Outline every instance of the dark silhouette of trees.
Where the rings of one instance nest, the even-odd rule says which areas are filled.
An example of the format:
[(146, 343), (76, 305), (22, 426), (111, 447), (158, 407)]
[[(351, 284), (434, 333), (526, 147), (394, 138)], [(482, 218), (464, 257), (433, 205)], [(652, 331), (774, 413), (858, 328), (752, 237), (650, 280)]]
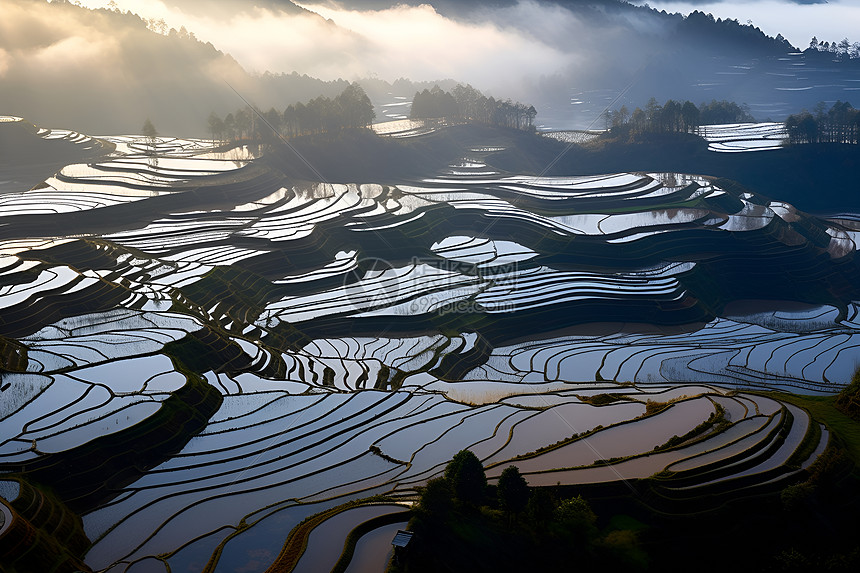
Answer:
[(231, 140), (235, 139), (235, 119), (233, 113), (228, 113), (225, 117), (223, 121), (224, 130), (223, 137), (224, 139)]
[(511, 465), (504, 470), (499, 478), (497, 486), (497, 496), (500, 507), (509, 515), (516, 515), (522, 512), (528, 504), (530, 492), (527, 481), (522, 476), (516, 466)]
[(856, 144), (860, 143), (860, 110), (854, 109), (849, 102), (836, 101), (828, 110), (823, 102), (817, 105), (814, 114), (804, 109), (801, 113), (791, 115), (786, 119), (785, 124), (789, 143), (793, 144), (814, 143), (841, 143)]
[(534, 489), (529, 498), (526, 509), (528, 519), (541, 531), (545, 530), (552, 520), (557, 503), (555, 499), (548, 489), (539, 487)]
[(224, 140), (225, 124), (218, 114), (213, 111), (210, 114), (208, 118), (208, 128), (213, 140)]
[(371, 101), (361, 86), (357, 83), (352, 83), (347, 86), (342, 93), (335, 97), (335, 103), (339, 106), (341, 114), (341, 123), (343, 127), (352, 129), (359, 128), (364, 128), (369, 127), (375, 117), (375, 113)]
[(719, 101), (713, 100), (709, 103), (702, 103), (699, 108), (701, 125), (754, 122), (755, 118), (750, 113), (746, 104), (740, 105), (724, 100)]
[(631, 114), (624, 105), (616, 111), (606, 110), (602, 115), (606, 128), (614, 135), (628, 134), (634, 136), (649, 133), (697, 133), (702, 125), (752, 122), (756, 121), (750, 114), (746, 105), (739, 105), (733, 102), (713, 100), (709, 103), (703, 103), (697, 106), (690, 101), (680, 102), (669, 99), (662, 105), (652, 96), (643, 109), (636, 107)]
[(430, 90), (425, 89), (421, 92), (417, 92), (413, 98), (411, 113), (411, 117), (417, 119), (431, 119), (452, 118), (461, 116), (456, 99), (452, 94), (444, 91), (436, 85)]
[(454, 493), (450, 483), (446, 478), (435, 478), (428, 481), (426, 485), (420, 490), (421, 497), (415, 511), (422, 518), (433, 524), (445, 523), (454, 508), (453, 500)]
[(272, 143), (278, 139), (281, 134), (282, 115), (274, 108), (270, 108), (269, 110), (261, 114), (263, 118), (259, 118), (263, 124), (258, 131), (256, 138), (266, 143)]
[(691, 132), (696, 130), (701, 123), (701, 111), (691, 101), (685, 101), (681, 108), (680, 112), (682, 125), (682, 130), (685, 132)]
[(253, 111), (248, 108), (243, 108), (236, 111), (235, 116), (235, 123), (236, 137), (239, 139), (243, 139), (249, 137), (251, 132)]
[(147, 118), (144, 123), (142, 129), (142, 133), (147, 140), (153, 141), (157, 137), (158, 133), (151, 120)]
[(484, 495), (486, 481), (481, 463), (471, 451), (461, 449), (447, 465), (444, 477), (429, 480), (419, 491), (420, 496), (409, 525), (415, 536), (391, 571), (567, 571), (573, 563), (578, 571), (639, 571), (647, 569), (648, 557), (640, 546), (637, 533), (633, 530), (610, 527), (608, 532), (597, 528), (598, 518), (588, 501), (581, 496), (558, 498), (552, 493), (564, 488), (530, 487), (515, 466), (508, 467), (499, 475), (495, 499)]
[[(343, 129), (360, 129), (369, 127), (375, 117), (373, 106), (369, 98), (358, 83), (351, 83), (333, 99), (323, 96), (318, 96), (305, 103), (299, 102), (288, 106), (282, 113), (273, 107), (265, 112), (249, 107), (241, 108), (234, 113), (228, 115), (219, 127), (224, 138), (232, 140), (248, 139), (266, 142), (274, 141), (278, 136), (293, 137), (326, 133), (336, 133)], [(209, 127), (212, 132), (214, 118), (219, 117), (214, 112), (209, 115)]]
[(449, 92), (444, 91), (437, 85), (430, 89), (417, 92), (413, 99), (410, 117), (414, 119), (463, 121), (481, 123), (529, 131), (534, 130), (534, 122), (537, 112), (534, 106), (508, 100), (497, 100), (492, 97), (488, 98), (470, 85), (459, 84)]
[(465, 449), (458, 452), (446, 466), (445, 479), (449, 482), (457, 500), (468, 506), (479, 506), (483, 502), (487, 486), (487, 482), (483, 466), (478, 458), (470, 451)]
[(698, 42), (709, 41), (718, 41), (723, 53), (728, 52), (748, 53), (753, 52), (777, 54), (782, 54), (794, 47), (780, 35), (776, 38), (769, 37), (750, 21), (744, 25), (736, 19), (722, 18), (716, 18), (711, 14), (695, 10), (685, 17), (678, 29), (678, 33), (681, 38)]

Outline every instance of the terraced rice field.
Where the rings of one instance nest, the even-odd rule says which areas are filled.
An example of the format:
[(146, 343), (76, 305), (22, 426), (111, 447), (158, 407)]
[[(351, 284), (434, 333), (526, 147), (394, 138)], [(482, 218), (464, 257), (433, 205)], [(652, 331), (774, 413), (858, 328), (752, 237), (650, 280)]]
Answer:
[(699, 134), (709, 142), (708, 150), (720, 152), (738, 152), (771, 150), (780, 148), (788, 137), (783, 122), (764, 122), (758, 123), (725, 124), (701, 126)]
[[(721, 495), (753, 495), (795, 480), (825, 449), (830, 434), (801, 409), (749, 391), (769, 388), (816, 394), (838, 392), (860, 363), (860, 270), (851, 214), (824, 221), (771, 198), (729, 192), (707, 179), (683, 174), (635, 173), (544, 178), (499, 172), (484, 161), (499, 145), (477, 146), (448, 169), (404, 182), (358, 181), (349, 184), (291, 180), (259, 164), (250, 150), (216, 150), (203, 140), (106, 138), (116, 150), (99, 162), (65, 167), (38, 187), (0, 198), (0, 357), (0, 494), (5, 500), (0, 542), (10, 522), (42, 523), (29, 483), (49, 486), (64, 507), (82, 518), (67, 537), (94, 571), (263, 571), (284, 558), (307, 570), (339, 553), (352, 526), (392, 508), (337, 510), (345, 503), (383, 494), (409, 500), (416, 488), (441, 472), (454, 453), (468, 447), (483, 461), (491, 479), (515, 463), (533, 486), (649, 480), (667, 513)], [(310, 555), (283, 546), (289, 531), (304, 524)], [(390, 133), (420, 137), (414, 125)], [(25, 557), (0, 544), (9, 561)]]
[[(698, 135), (707, 140), (709, 151), (734, 153), (739, 152), (772, 150), (781, 148), (788, 136), (783, 122), (762, 122), (758, 123), (720, 124), (699, 126)], [(561, 130), (542, 132), (543, 136), (555, 139), (569, 144), (582, 144), (597, 138), (602, 132), (598, 130)]]

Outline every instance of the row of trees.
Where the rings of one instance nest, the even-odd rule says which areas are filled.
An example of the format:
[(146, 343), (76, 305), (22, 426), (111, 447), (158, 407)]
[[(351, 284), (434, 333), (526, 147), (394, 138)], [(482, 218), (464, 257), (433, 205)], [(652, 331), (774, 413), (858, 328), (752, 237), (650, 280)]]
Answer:
[(367, 128), (376, 116), (371, 101), (358, 83), (351, 83), (335, 98), (320, 96), (307, 102), (290, 105), (282, 113), (273, 107), (265, 112), (246, 107), (238, 109), (235, 113), (230, 113), (223, 119), (213, 111), (208, 118), (208, 127), (213, 139), (227, 141), (246, 139), (267, 141), (277, 137), (276, 133), (285, 137), (293, 137), (324, 133), (336, 133), (343, 129)]
[(453, 570), (518, 571), (546, 571), (567, 570), (575, 561), (577, 570), (636, 571), (643, 570), (647, 559), (634, 532), (629, 530), (601, 531), (598, 527), (598, 517), (583, 496), (556, 498), (551, 488), (530, 486), (515, 466), (510, 466), (501, 473), (493, 496), (480, 461), (470, 450), (460, 450), (447, 465), (443, 477), (430, 480), (420, 491), (421, 497), (414, 509), (410, 527), (415, 535), (401, 558), (390, 570), (396, 573)]
[[(435, 522), (444, 522), (457, 507), (474, 510), (485, 505), (492, 505), (498, 507), (510, 521), (526, 512), (541, 523), (551, 520), (557, 505), (545, 489), (536, 489), (534, 494), (516, 466), (510, 466), (501, 473), (496, 489), (496, 500), (488, 498), (488, 486), (484, 468), (475, 454), (468, 450), (460, 450), (446, 466), (444, 477), (431, 479), (422, 490), (417, 512), (421, 518)], [(579, 497), (575, 502), (581, 509), (582, 516), (588, 523), (593, 524), (596, 518), (586, 501)]]
[(459, 84), (453, 88), (451, 92), (446, 92), (437, 86), (416, 93), (413, 99), (411, 111), (411, 119), (435, 119), (446, 118), (451, 120), (475, 122), (530, 131), (534, 129), (534, 122), (537, 112), (533, 106), (509, 100), (497, 100), (492, 97), (487, 97), (470, 85)]
[(856, 59), (860, 59), (860, 42), (856, 42), (852, 43), (846, 38), (838, 42), (819, 41), (814, 35), (809, 43), (809, 49), (819, 52), (831, 53), (841, 60)]
[(854, 109), (850, 103), (838, 101), (827, 110), (825, 103), (819, 103), (813, 113), (805, 110), (798, 114), (791, 115), (786, 119), (785, 124), (789, 142), (793, 144), (806, 143), (845, 143), (856, 144), (860, 143), (860, 110)]
[(678, 33), (686, 40), (694, 41), (698, 44), (704, 42), (717, 42), (721, 53), (725, 54), (728, 50), (747, 54), (751, 52), (781, 54), (791, 47), (790, 43), (779, 33), (774, 39), (769, 37), (749, 20), (744, 24), (735, 19), (727, 19), (715, 18), (712, 14), (695, 10), (683, 19), (682, 25), (678, 27)]
[(719, 101), (713, 100), (709, 103), (703, 103), (697, 106), (688, 100), (682, 103), (669, 99), (661, 106), (653, 96), (646, 105), (644, 110), (638, 107), (631, 113), (625, 105), (616, 110), (607, 110), (602, 115), (606, 129), (610, 129), (617, 133), (626, 131), (632, 134), (673, 132), (696, 133), (701, 125), (749, 122), (754, 120), (746, 106), (723, 100)]

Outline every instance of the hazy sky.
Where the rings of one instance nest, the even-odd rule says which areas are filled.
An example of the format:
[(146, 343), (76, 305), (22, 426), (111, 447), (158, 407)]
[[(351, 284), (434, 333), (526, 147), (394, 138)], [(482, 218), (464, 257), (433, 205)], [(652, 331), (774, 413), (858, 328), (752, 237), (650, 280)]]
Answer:
[(812, 36), (816, 36), (819, 40), (828, 42), (839, 41), (846, 37), (852, 42), (860, 41), (860, 0), (830, 0), (826, 3), (803, 4), (789, 0), (732, 0), (703, 2), (685, 1), (641, 0), (634, 3), (641, 5), (647, 3), (653, 8), (686, 14), (694, 10), (710, 13), (719, 18), (737, 19), (740, 23), (745, 23), (749, 20), (767, 34), (775, 37), (779, 32), (794, 45), (803, 50), (807, 47)]
[[(569, 12), (557, 6), (540, 5), (534, 0), (523, 0), (519, 5), (498, 10), (472, 22), (458, 22), (439, 15), (431, 6), (401, 6), (379, 11), (362, 11), (332, 8), (325, 0), (301, 0), (295, 2), (334, 22), (329, 23), (315, 14), (299, 15), (276, 12), (255, 6), (251, 0), (218, 2), (216, 11), (205, 3), (170, 0), (115, 0), (119, 7), (149, 18), (163, 18), (169, 27), (183, 27), (231, 55), (250, 72), (299, 72), (323, 79), (352, 79), (374, 75), (390, 80), (403, 76), (418, 80), (461, 78), (491, 90), (503, 75), (524, 83), (561, 70), (574, 69), (579, 61), (589, 58), (589, 30), (581, 26)], [(860, 41), (860, 0), (832, 0), (827, 4), (801, 5), (789, 0), (731, 0), (712, 2), (687, 2), (650, 0), (649, 5), (672, 12), (689, 13), (694, 8), (743, 22), (749, 20), (773, 37), (780, 32), (797, 47), (805, 48), (813, 34), (822, 40), (837, 41), (847, 36), (851, 41)], [(82, 0), (85, 6), (104, 7), (109, 0)], [(595, 41), (608, 46), (606, 30)]]
[[(517, 87), (575, 66), (587, 56), (583, 53), (556, 45), (547, 39), (569, 37), (585, 42), (589, 32), (567, 11), (558, 7), (538, 7), (531, 0), (495, 13), (492, 21), (458, 22), (441, 16), (430, 6), (397, 6), (386, 10), (361, 12), (321, 6), (310, 0), (300, 3), (320, 14), (295, 15), (258, 7), (247, 1), (233, 4), (233, 12), (224, 8), (231, 4), (219, 2), (216, 14), (187, 3), (185, 13), (172, 2), (157, 0), (115, 0), (118, 6), (147, 18), (163, 18), (170, 28), (184, 26), (199, 38), (230, 54), (250, 72), (297, 72), (327, 80), (342, 78), (350, 80), (373, 76), (392, 81), (400, 77), (421, 80), (456, 79), (470, 82), (482, 89), (505, 88), (509, 95), (516, 96)], [(109, 0), (83, 0), (84, 6), (105, 7)], [(541, 38), (529, 30), (542, 30)], [(515, 27), (506, 22), (527, 23)]]

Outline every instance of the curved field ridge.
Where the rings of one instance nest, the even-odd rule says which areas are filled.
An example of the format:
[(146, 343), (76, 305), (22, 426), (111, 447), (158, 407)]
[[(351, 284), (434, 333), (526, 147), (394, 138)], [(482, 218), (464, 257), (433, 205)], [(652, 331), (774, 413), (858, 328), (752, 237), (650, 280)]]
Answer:
[(766, 122), (762, 123), (751, 123), (708, 125), (699, 127), (699, 134), (709, 142), (708, 149), (717, 152), (738, 152), (771, 150), (781, 148), (788, 137), (784, 123), (776, 122)]
[[(832, 394), (849, 380), (860, 354), (860, 268), (856, 254), (857, 215), (819, 219), (776, 199), (725, 189), (707, 178), (675, 173), (633, 173), (543, 178), (492, 171), (486, 157), (505, 147), (498, 140), (470, 144), (467, 158), (412, 180), (335, 183), (293, 180), (255, 160), (248, 148), (220, 149), (203, 140), (117, 136), (96, 138), (116, 147), (111, 156), (92, 164), (67, 166), (31, 191), (3, 195), (0, 234), (0, 489), (24, 532), (35, 515), (29, 483), (51, 488), (66, 515), (80, 515), (77, 551), (90, 568), (109, 573), (180, 570), (264, 570), (275, 563), (290, 531), (310, 516), (378, 495), (409, 498), (463, 447), (476, 452), (492, 479), (515, 463), (532, 485), (626, 483), (649, 489), (655, 508), (669, 513), (702, 510), (726, 497), (770, 491), (802, 475), (828, 444), (829, 433), (796, 407), (750, 392), (761, 388)], [(319, 519), (318, 540), (304, 521), (306, 556), (289, 544), (290, 563), (313, 569), (319, 552), (331, 551), (332, 566), (352, 525)], [(417, 135), (426, 127), (389, 125), (391, 137)], [(79, 137), (46, 131), (40, 137)]]
[(179, 191), (193, 183), (195, 179), (233, 171), (245, 165), (252, 157), (248, 154), (213, 154), (213, 144), (200, 140), (181, 140), (169, 138), (158, 138), (151, 140), (139, 137), (94, 138), (65, 130), (43, 130), (37, 134), (47, 140), (61, 139), (78, 144), (89, 144), (88, 150), (102, 141), (116, 145), (115, 157), (95, 163), (68, 165), (41, 184), (25, 192), (3, 194), (0, 198), (0, 216), (70, 213), (124, 204)]

